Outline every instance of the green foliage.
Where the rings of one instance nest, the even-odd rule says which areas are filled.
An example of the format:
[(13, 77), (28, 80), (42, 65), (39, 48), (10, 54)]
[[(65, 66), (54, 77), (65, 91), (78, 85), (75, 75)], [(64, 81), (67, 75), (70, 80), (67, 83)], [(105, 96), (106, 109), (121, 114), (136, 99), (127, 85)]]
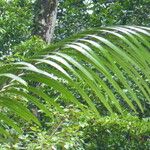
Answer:
[(138, 1), (108, 0), (69, 0), (59, 0), (58, 17), (55, 34), (55, 41), (62, 39), (87, 28), (99, 27), (96, 29), (92, 29), (73, 36), (49, 46), (39, 38), (32, 35), (37, 28), (35, 21), (35, 15), (40, 12), (36, 8), (34, 1), (30, 0), (10, 0), (12, 1), (0, 0), (0, 51), (0, 79), (0, 149), (75, 149), (79, 150), (88, 149), (141, 149), (148, 150), (150, 146), (149, 136), (150, 136), (149, 110), (150, 98), (150, 57), (149, 53), (150, 45), (150, 29), (145, 27), (129, 26), (107, 27), (99, 28), (100, 26), (117, 25), (140, 25), (149, 26), (149, 9), (150, 4), (149, 0)]
[(25, 41), (18, 45), (13, 48), (14, 53), (13, 58), (16, 57), (16, 58), (20, 58), (20, 60), (24, 60), (25, 61), (27, 59), (29, 59), (33, 57), (33, 55), (37, 54), (46, 47), (46, 43), (41, 39), (36, 37), (37, 36), (34, 36), (28, 40)]
[[(79, 108), (85, 115), (89, 115), (88, 111), (92, 111), (97, 118), (104, 115), (113, 115), (114, 113), (123, 114), (126, 112), (130, 112), (132, 114), (136, 114), (143, 117), (148, 115), (148, 106), (150, 98), (149, 95), (149, 76), (150, 72), (148, 59), (150, 59), (149, 50), (150, 45), (149, 42), (149, 28), (141, 27), (133, 27), (129, 26), (125, 27), (109, 27), (88, 31), (74, 37), (74, 40), (59, 44), (53, 45), (36, 53), (29, 53), (30, 57), (25, 61), (1, 65), (0, 74), (1, 77), (0, 106), (9, 112), (12, 112), (29, 122), (33, 122), (39, 125), (41, 125), (36, 117), (38, 117), (38, 111), (40, 111), (42, 116), (44, 115), (53, 119), (53, 114), (49, 110), (54, 107), (58, 112), (63, 113), (64, 111), (61, 106), (66, 107), (71, 104)], [(13, 121), (10, 124), (7, 120), (5, 115), (1, 129), (4, 133), (5, 124), (14, 128), (15, 127), (16, 131), (20, 132)], [(34, 109), (34, 115), (26, 108), (26, 104), (23, 102), (28, 102), (37, 107), (36, 112)], [(25, 45), (30, 47), (32, 42), (28, 41)], [(6, 112), (1, 111), (2, 115), (6, 114)], [(23, 49), (24, 45), (19, 48)]]
[(29, 128), (25, 135), (23, 135), (18, 138), (11, 137), (1, 145), (1, 148), (5, 149), (19, 149), (21, 148), (34, 150), (37, 149), (41, 149), (46, 150), (52, 148), (60, 149), (89, 150), (97, 150), (118, 149), (118, 150), (125, 149), (130, 149), (128, 150), (136, 149), (134, 150), (141, 149), (148, 150), (150, 145), (150, 141), (149, 137), (150, 131), (150, 123), (146, 120), (141, 120), (137, 117), (126, 114), (125, 118), (117, 115), (107, 117), (103, 117), (98, 119), (94, 117), (92, 113), (89, 112), (90, 116), (85, 116), (83, 112), (73, 106), (68, 106), (70, 107), (64, 109), (66, 113), (62, 114), (58, 112), (53, 110), (54, 115), (57, 116), (54, 122), (46, 122), (48, 128), (44, 131), (40, 130), (37, 126), (31, 126), (32, 132)]
[(141, 0), (143, 1), (135, 0), (75, 0), (69, 0), (71, 1), (65, 0), (60, 0), (60, 2), (58, 12), (58, 24), (55, 31), (56, 36), (56, 40), (59, 40), (67, 37), (82, 30), (90, 28), (103, 26), (118, 25), (137, 25), (150, 26), (150, 19), (149, 15), (150, 5), (150, 1), (148, 0)]
[(25, 41), (26, 42), (21, 42), (21, 43), (17, 45), (12, 48), (13, 54), (14, 55), (4, 56), (3, 57), (3, 62), (8, 63), (13, 62), (24, 61), (31, 58), (34, 55), (38, 53), (46, 47), (46, 43), (41, 39), (35, 36), (32, 36), (30, 39)]
[(0, 53), (1, 51), (0, 57), (2, 57), (5, 55), (10, 55), (12, 52), (12, 48), (13, 46), (18, 44), (23, 41), (27, 40), (31, 35), (32, 17), (33, 19), (32, 10), (32, 4), (30, 0), (25, 1), (15, 0), (8, 1), (4, 0), (1, 0), (0, 3), (0, 35), (1, 33), (0, 40)]
[(139, 149), (143, 149), (148, 150), (150, 145), (150, 141), (149, 137), (150, 133), (150, 123), (147, 121), (141, 120), (136, 117), (128, 115), (124, 116), (126, 117), (120, 117), (116, 116), (101, 118), (100, 120), (96, 121), (92, 120), (92, 119), (88, 122), (89, 126), (83, 131), (84, 133), (85, 149), (92, 150), (105, 150), (109, 149), (111, 150), (116, 149), (120, 150), (123, 149), (127, 149), (131, 150), (134, 149), (138, 150)]
[[(85, 0), (87, 1), (81, 0), (70, 0), (72, 1), (64, 0), (59, 0), (58, 16), (58, 23), (56, 24), (55, 37), (55, 41), (68, 37), (75, 33), (79, 32), (82, 30), (95, 27), (114, 25), (140, 25), (149, 26), (150, 19), (149, 18), (149, 10), (150, 4), (149, 0), (137, 1), (130, 0), (126, 1), (118, 0), (117, 1), (111, 0), (108, 1), (104, 0)], [(4, 57), (3, 53), (4, 54), (9, 56), (12, 52), (13, 47), (31, 38), (32, 34), (38, 27), (35, 23), (35, 16), (38, 12), (37, 7), (34, 11), (35, 4), (35, 0), (10, 0), (12, 1), (0, 0), (0, 35), (1, 33), (0, 39), (1, 43), (0, 44), (0, 58)]]

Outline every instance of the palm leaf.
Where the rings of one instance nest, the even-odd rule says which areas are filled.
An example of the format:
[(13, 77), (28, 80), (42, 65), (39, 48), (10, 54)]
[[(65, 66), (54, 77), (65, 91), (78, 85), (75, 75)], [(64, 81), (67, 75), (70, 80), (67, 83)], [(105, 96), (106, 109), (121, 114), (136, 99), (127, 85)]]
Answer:
[[(42, 51), (39, 52), (25, 62), (19, 62), (7, 65), (0, 65), (0, 75), (2, 78), (1, 82), (0, 101), (0, 107), (8, 109), (22, 118), (28, 121), (32, 121), (38, 124), (40, 124), (36, 117), (24, 106), (21, 104), (23, 99), (31, 102), (49, 117), (53, 117), (49, 110), (50, 107), (54, 107), (61, 113), (63, 113), (62, 105), (66, 106), (72, 104), (80, 108), (87, 116), (90, 110), (96, 117), (100, 117), (102, 115), (108, 115), (116, 113), (123, 114), (125, 110), (131, 113), (144, 113), (145, 107), (150, 101), (150, 62), (149, 64), (150, 56), (150, 28), (146, 27), (141, 27), (121, 26), (119, 27), (109, 27), (91, 30), (84, 32), (64, 41), (50, 46)], [(2, 123), (0, 129), (4, 134), (3, 124), (5, 123), (20, 132), (20, 131), (14, 122), (4, 115), (2, 110), (0, 114)], [(50, 95), (47, 89), (51, 89), (57, 93), (57, 97)], [(45, 106), (41, 100), (43, 100), (47, 103), (48, 107)]]

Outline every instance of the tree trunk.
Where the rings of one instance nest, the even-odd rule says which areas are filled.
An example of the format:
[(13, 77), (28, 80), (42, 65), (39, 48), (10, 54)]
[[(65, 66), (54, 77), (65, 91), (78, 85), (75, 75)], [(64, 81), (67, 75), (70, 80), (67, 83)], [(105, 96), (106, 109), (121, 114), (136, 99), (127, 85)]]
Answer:
[(34, 25), (33, 34), (42, 37), (42, 39), (48, 43), (50, 43), (53, 37), (56, 21), (57, 14), (58, 0), (36, 0), (34, 10)]

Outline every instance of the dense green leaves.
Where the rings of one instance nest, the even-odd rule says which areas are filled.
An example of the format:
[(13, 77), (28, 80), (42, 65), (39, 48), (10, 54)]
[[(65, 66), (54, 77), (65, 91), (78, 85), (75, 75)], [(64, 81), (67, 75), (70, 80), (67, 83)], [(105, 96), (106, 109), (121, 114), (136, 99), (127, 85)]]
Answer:
[(150, 26), (150, 20), (149, 16), (150, 2), (149, 0), (100, 0), (69, 0), (71, 1), (65, 0), (60, 0), (60, 2), (58, 10), (58, 25), (56, 25), (56, 30), (55, 32), (56, 36), (56, 40), (58, 40), (69, 36), (72, 34), (79, 32), (84, 29), (103, 26), (118, 25), (137, 25)]
[(0, 42), (1, 40), (0, 47), (0, 52), (1, 52), (0, 56), (1, 60), (6, 55), (11, 55), (13, 46), (14, 46), (21, 43), (23, 41), (24, 41), (30, 37), (31, 35), (32, 17), (33, 19), (32, 10), (32, 4), (30, 0), (25, 1), (13, 0), (10, 1), (2, 0), (0, 2)]
[[(90, 110), (98, 118), (102, 115), (108, 115), (116, 113), (120, 114), (124, 114), (125, 111), (135, 114), (144, 114), (147, 110), (147, 106), (150, 100), (150, 83), (149, 81), (150, 77), (149, 50), (150, 46), (149, 39), (149, 28), (139, 27), (122, 26), (120, 27), (110, 27), (102, 28), (85, 32), (79, 35), (75, 36), (74, 40), (69, 40), (64, 43), (53, 45), (45, 49), (38, 51), (38, 53), (33, 53), (31, 57), (27, 59), (23, 59), (27, 62), (19, 62), (8, 65), (2, 64), (0, 67), (0, 76), (4, 79), (1, 81), (0, 102), (0, 106), (4, 109), (11, 111), (22, 118), (28, 121), (33, 121), (38, 124), (39, 124), (38, 120), (31, 113), (22, 102), (29, 102), (35, 105), (43, 113), (47, 116), (53, 118), (52, 114), (48, 111), (52, 108), (55, 108), (63, 113), (62, 106), (74, 105), (84, 112), (84, 114), (88, 116)], [(3, 115), (2, 120), (5, 122), (0, 125), (5, 127), (4, 123), (14, 128), (18, 131), (18, 129), (12, 121), (9, 122), (7, 118)]]

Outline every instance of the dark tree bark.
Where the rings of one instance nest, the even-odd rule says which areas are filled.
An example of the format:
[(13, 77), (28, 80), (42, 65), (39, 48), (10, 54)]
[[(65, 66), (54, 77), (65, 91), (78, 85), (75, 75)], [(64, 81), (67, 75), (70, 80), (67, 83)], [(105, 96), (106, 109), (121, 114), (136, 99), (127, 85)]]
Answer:
[(33, 34), (42, 37), (42, 39), (48, 43), (50, 43), (53, 37), (56, 21), (57, 14), (58, 0), (36, 0), (34, 10), (34, 25)]

